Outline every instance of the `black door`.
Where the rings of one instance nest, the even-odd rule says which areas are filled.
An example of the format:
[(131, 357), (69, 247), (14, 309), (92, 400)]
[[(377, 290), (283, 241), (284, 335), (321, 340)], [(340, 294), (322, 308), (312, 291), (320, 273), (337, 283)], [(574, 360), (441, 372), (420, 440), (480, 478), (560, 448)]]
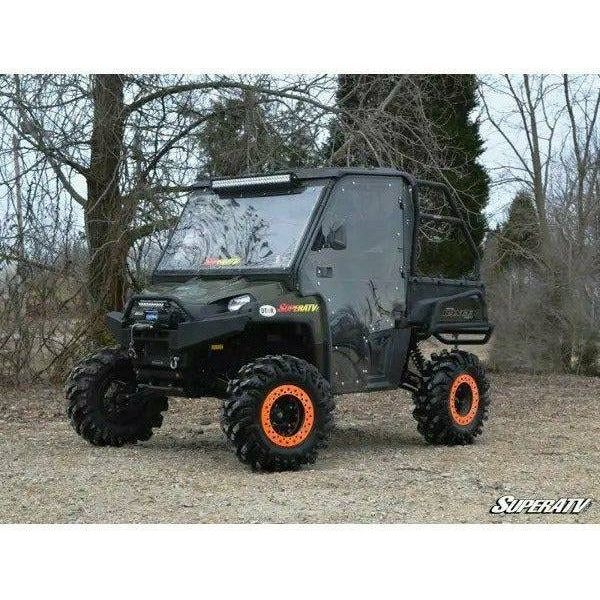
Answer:
[(409, 198), (407, 182), (400, 177), (366, 176), (346, 176), (338, 181), (332, 191), (322, 216), (321, 225), (303, 262), (300, 272), (301, 292), (321, 295), (327, 308), (332, 341), (332, 383), (337, 394), (370, 388), (391, 387), (398, 384), (404, 364), (408, 342), (407, 332), (394, 328), (394, 312), (404, 310), (406, 299), (404, 238), (404, 222), (403, 205)]

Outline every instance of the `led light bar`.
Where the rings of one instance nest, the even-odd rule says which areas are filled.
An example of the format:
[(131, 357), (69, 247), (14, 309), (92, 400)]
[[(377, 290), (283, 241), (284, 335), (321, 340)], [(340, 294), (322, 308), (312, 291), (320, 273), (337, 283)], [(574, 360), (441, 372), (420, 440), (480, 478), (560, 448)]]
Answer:
[(293, 176), (291, 173), (283, 174), (241, 178), (224, 179), (212, 181), (212, 189), (219, 189), (245, 187), (257, 187), (279, 185), (291, 185), (293, 181)]
[(141, 308), (148, 309), (162, 308), (166, 304), (166, 300), (138, 300), (136, 303), (137, 306)]

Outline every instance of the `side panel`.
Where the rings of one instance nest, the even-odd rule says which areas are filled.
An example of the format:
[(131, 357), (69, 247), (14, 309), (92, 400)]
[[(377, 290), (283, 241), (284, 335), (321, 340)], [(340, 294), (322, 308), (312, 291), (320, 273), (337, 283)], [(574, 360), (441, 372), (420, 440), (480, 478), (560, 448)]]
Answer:
[(346, 176), (338, 181), (332, 190), (321, 218), (320, 224), (300, 267), (299, 276), (300, 291), (303, 295), (316, 294), (321, 296), (327, 311), (331, 338), (332, 371), (331, 378), (335, 392), (340, 393), (395, 386), (399, 381), (406, 357), (409, 338), (409, 331), (395, 329), (395, 314), (405, 312), (406, 298), (404, 237), (403, 206), (409, 199), (408, 185), (402, 177), (364, 176)]

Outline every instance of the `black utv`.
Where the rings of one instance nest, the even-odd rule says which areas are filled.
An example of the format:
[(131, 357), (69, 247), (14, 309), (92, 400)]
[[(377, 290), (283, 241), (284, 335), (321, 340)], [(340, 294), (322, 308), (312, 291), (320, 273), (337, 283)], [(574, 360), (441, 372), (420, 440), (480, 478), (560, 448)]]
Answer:
[[(69, 417), (77, 433), (93, 444), (117, 446), (148, 439), (161, 423), (168, 396), (223, 398), (221, 421), (223, 431), (240, 460), (262, 470), (295, 469), (314, 460), (332, 432), (334, 395), (403, 388), (413, 393), (418, 430), (428, 442), (446, 445), (471, 443), (481, 432), (490, 402), (485, 371), (475, 355), (457, 349), (458, 344), (486, 343), (491, 335), (483, 287), (478, 274), (478, 249), (471, 236), (467, 219), (446, 187), (391, 169), (313, 169), (259, 176), (198, 181), (155, 269), (150, 289), (129, 299), (123, 311), (108, 313), (108, 324), (119, 346), (103, 350), (76, 365), (66, 384)], [(455, 348), (425, 359), (418, 344), (432, 336)]]

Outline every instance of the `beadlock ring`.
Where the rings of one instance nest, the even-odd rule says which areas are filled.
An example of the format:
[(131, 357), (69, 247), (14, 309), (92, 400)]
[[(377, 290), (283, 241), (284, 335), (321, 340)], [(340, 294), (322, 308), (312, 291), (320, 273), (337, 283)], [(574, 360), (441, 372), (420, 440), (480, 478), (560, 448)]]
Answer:
[[(449, 406), (450, 414), (454, 422), (461, 426), (467, 426), (472, 423), (478, 411), (480, 400), (478, 385), (474, 378), (468, 374), (464, 373), (457, 376), (452, 383), (449, 395)], [(471, 394), (471, 404), (468, 412), (464, 414), (459, 411), (457, 392), (462, 385), (468, 386)]]
[[(297, 386), (289, 384), (284, 384), (276, 387), (269, 393), (263, 402), (260, 415), (261, 427), (268, 440), (275, 445), (286, 448), (290, 448), (295, 447), (303, 443), (309, 436), (312, 431), (315, 419), (313, 402), (308, 394), (301, 388)], [(298, 430), (292, 435), (282, 435), (273, 428), (271, 417), (271, 411), (276, 401), (285, 396), (289, 396), (293, 398), (302, 405), (303, 411), (303, 419)]]

